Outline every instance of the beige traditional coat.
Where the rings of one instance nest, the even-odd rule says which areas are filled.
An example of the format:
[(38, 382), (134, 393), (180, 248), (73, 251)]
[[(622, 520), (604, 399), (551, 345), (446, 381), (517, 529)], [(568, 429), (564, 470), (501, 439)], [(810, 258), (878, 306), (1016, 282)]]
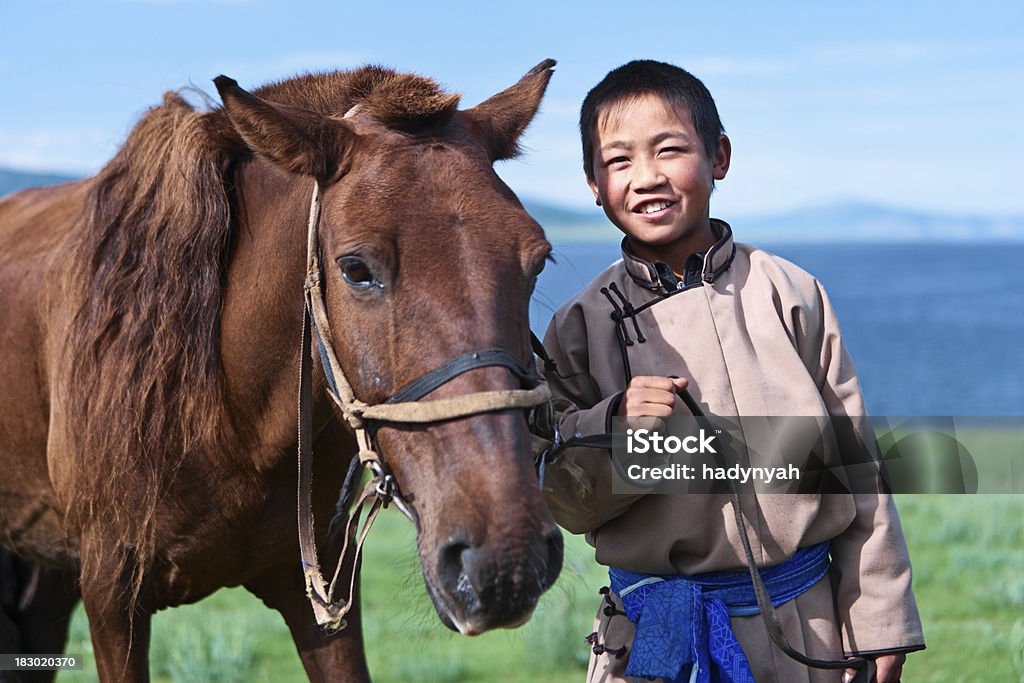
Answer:
[[(822, 287), (809, 273), (778, 257), (745, 244), (734, 244), (729, 225), (713, 219), (712, 226), (720, 238), (705, 257), (699, 283), (669, 292), (661, 283), (655, 266), (623, 250), (624, 258), (607, 269), (556, 313), (543, 341), (561, 376), (548, 375), (553, 394), (570, 399), (579, 409), (560, 416), (561, 433), (589, 435), (609, 431), (611, 414), (631, 375), (676, 375), (690, 379), (689, 391), (707, 414), (726, 416), (865, 416), (859, 380), (842, 342), (836, 317)], [(792, 644), (815, 657), (921, 649), (925, 641), (911, 585), (910, 561), (895, 506), (889, 495), (777, 495), (748, 494), (740, 497), (759, 565), (774, 565), (790, 557), (799, 549), (831, 538), (832, 573), (808, 592), (778, 609)], [(613, 495), (610, 458), (607, 450), (572, 448), (546, 470), (545, 493), (557, 521), (572, 533), (586, 533), (599, 563), (639, 572), (695, 574), (724, 570), (745, 570), (743, 552), (726, 495)], [(759, 616), (733, 618), (734, 628), (758, 680), (838, 680), (835, 672), (823, 677), (793, 663), (770, 644)], [(632, 628), (624, 616), (598, 630), (612, 629), (610, 649), (621, 645), (614, 638), (632, 639)], [(592, 661), (592, 680), (616, 680), (602, 668), (624, 669), (624, 662), (606, 661)], [(612, 315), (616, 308), (625, 313), (617, 322)]]

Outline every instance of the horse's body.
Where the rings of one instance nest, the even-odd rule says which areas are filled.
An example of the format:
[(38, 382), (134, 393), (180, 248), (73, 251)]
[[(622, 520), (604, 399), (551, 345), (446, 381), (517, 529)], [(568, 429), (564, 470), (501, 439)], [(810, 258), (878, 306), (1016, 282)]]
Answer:
[[(372, 403), (459, 353), (499, 346), (528, 359), (527, 303), (531, 285), (549, 249), (541, 232), (490, 168), (494, 160), (514, 155), (516, 140), (535, 112), (551, 71), (547, 62), (513, 87), (471, 110), (455, 111), (457, 100), (427, 80), (374, 68), (295, 79), (250, 94), (218, 82), (226, 108), (199, 113), (174, 94), (144, 116), (114, 160), (94, 179), (16, 194), (0, 203), (0, 465), (0, 543), (17, 554), (18, 572), (7, 570), (0, 584), (36, 572), (31, 596), (23, 580), (0, 606), (0, 651), (43, 652), (62, 649), (65, 632), (33, 628), (44, 609), (68, 614), (81, 587), (102, 680), (146, 679), (149, 617), (157, 609), (196, 601), (224, 586), (243, 585), (285, 616), (310, 679), (358, 680), (367, 677), (357, 609), (348, 615), (349, 627), (330, 638), (317, 628), (305, 597), (296, 544), (296, 413), (307, 212), (314, 181), (323, 192), (322, 248), (328, 305), (339, 359), (360, 398)], [(469, 633), (522, 623), (561, 566), (561, 542), (528, 465), (529, 441), (522, 413), (503, 411), (416, 428), (384, 426), (377, 435), (382, 455), (415, 511), (421, 560), (428, 589), (444, 623)], [(321, 543), (355, 442), (332, 409), (319, 374), (314, 394), (314, 506)], [(513, 376), (498, 367), (464, 374), (431, 393), (431, 398), (513, 386)], [(355, 255), (367, 283), (340, 272), (335, 259)]]

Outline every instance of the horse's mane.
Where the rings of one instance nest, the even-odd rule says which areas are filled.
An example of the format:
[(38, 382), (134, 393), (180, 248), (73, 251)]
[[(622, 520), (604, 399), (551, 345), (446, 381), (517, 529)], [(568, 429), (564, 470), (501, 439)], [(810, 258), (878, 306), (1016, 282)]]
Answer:
[[(94, 178), (82, 218), (70, 245), (67, 292), (81, 301), (68, 333), (67, 351), (70, 374), (66, 407), (75, 461), (75, 482), (66, 513), (73, 530), (98, 522), (119, 546), (136, 577), (135, 596), (155, 550), (155, 519), (160, 501), (183, 461), (194, 456), (226, 457), (221, 446), (239, 432), (225, 410), (225, 386), (219, 352), (221, 304), (232, 235), (230, 176), (238, 160), (249, 154), (221, 108), (199, 112), (175, 92), (166, 94), (162, 103), (144, 114), (112, 161)], [(458, 104), (459, 95), (447, 94), (429, 79), (372, 66), (353, 71), (306, 75), (255, 90), (261, 98), (341, 117), (355, 105), (388, 126), (407, 131), (434, 127), (450, 119)], [(82, 554), (83, 572), (98, 571), (103, 559)]]

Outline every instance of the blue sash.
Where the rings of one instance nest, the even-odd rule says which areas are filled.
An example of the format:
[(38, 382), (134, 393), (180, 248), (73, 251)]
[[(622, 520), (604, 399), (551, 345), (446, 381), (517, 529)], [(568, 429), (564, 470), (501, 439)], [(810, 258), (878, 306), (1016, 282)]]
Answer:
[[(730, 617), (758, 614), (759, 610), (750, 574), (746, 571), (714, 572), (691, 576), (635, 573), (612, 567), (609, 571), (612, 591), (622, 600), (627, 616), (637, 627), (625, 675), (645, 678), (661, 678), (670, 683), (690, 681), (693, 665), (697, 666), (696, 683), (755, 683), (749, 664), (732, 630)], [(761, 569), (760, 573), (775, 606), (785, 603), (803, 593), (820, 580), (829, 569), (829, 541), (797, 550), (793, 557), (775, 566)]]

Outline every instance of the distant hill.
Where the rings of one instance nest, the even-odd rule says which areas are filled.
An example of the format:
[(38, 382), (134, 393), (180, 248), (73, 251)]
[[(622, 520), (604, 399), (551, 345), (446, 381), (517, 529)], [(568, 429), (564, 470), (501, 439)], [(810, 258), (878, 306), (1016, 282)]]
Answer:
[(951, 213), (934, 213), (861, 202), (840, 202), (761, 217), (741, 219), (732, 223), (740, 241), (763, 242), (908, 242), (933, 241), (955, 242), (974, 241), (1024, 241), (1024, 216), (991, 216)]
[[(1024, 216), (990, 216), (963, 214), (932, 213), (870, 203), (850, 201), (834, 203), (763, 216), (727, 217), (739, 241), (756, 243), (863, 242), (907, 242), (1024, 241)], [(524, 199), (523, 204), (556, 241), (618, 240), (618, 234), (606, 220), (601, 212), (584, 212)]]
[(593, 211), (582, 211), (540, 200), (524, 197), (522, 203), (531, 216), (546, 228), (550, 226), (556, 226), (560, 228), (583, 227), (606, 224), (606, 220), (603, 212), (595, 206)]
[[(1024, 241), (1024, 216), (991, 216), (926, 212), (868, 203), (851, 201), (808, 207), (782, 213), (729, 219), (739, 241), (758, 243), (813, 242), (901, 242)], [(545, 229), (555, 241), (618, 241), (618, 235), (598, 208), (586, 211), (526, 197), (522, 200), (525, 208)], [(64, 174), (31, 172), (0, 168), (0, 196), (28, 187), (67, 182), (79, 178)]]
[(10, 169), (0, 168), (0, 197), (4, 196), (19, 190), (31, 187), (63, 183), (79, 179), (79, 177), (59, 174), (30, 172)]

